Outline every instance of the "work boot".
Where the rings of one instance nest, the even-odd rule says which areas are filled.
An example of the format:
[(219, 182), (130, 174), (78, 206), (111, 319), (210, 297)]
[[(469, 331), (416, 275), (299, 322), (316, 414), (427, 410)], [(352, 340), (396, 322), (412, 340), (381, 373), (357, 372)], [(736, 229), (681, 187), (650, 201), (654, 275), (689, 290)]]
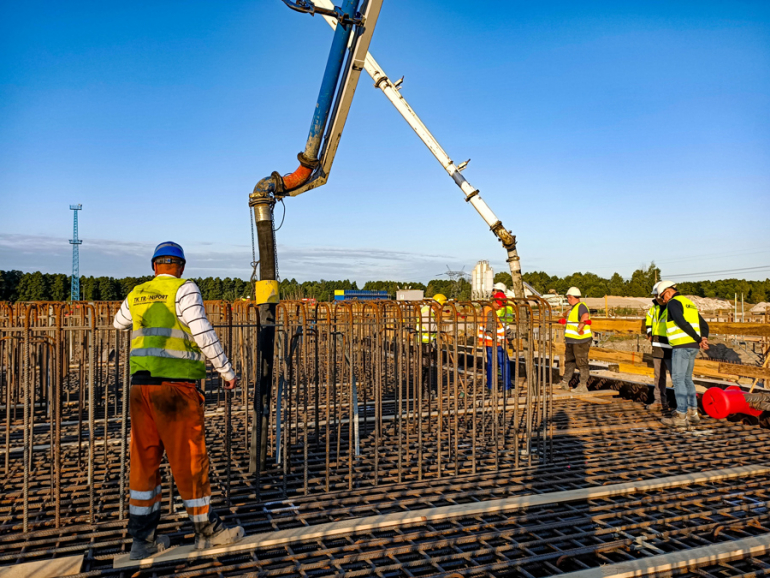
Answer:
[(661, 421), (662, 424), (669, 427), (682, 428), (687, 428), (688, 422), (686, 414), (675, 410), (671, 416), (662, 418)]
[(155, 536), (154, 542), (150, 542), (143, 540), (134, 539), (132, 545), (129, 559), (134, 560), (138, 560), (143, 559), (163, 551), (169, 547), (170, 543), (169, 537), (163, 535)]
[(701, 420), (697, 408), (688, 408), (686, 416), (688, 422), (692, 425), (696, 425), (700, 424)]
[(222, 546), (238, 542), (245, 536), (245, 532), (242, 526), (237, 526), (230, 528), (218, 521), (217, 528), (210, 533), (206, 533), (209, 527), (205, 528), (202, 532), (196, 533), (195, 540), (195, 548), (200, 550), (218, 546)]
[(645, 408), (650, 411), (659, 411), (663, 412), (664, 409), (662, 404), (659, 402), (655, 401), (651, 403), (646, 405)]
[(558, 383), (553, 386), (553, 389), (558, 390), (562, 390), (569, 391), (570, 387), (568, 382), (562, 380)]
[(580, 384), (574, 388), (573, 392), (576, 393), (589, 393), (589, 391), (586, 384)]

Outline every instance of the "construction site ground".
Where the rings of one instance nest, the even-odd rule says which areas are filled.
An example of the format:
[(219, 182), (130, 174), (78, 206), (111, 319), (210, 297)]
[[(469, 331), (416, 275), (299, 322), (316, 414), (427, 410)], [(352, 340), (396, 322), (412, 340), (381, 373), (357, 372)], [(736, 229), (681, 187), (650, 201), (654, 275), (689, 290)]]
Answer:
[[(3, 491), (4, 522), (0, 528), (0, 576), (18, 564), (57, 558), (83, 557), (79, 576), (509, 576), (539, 577), (599, 569), (603, 576), (621, 575), (624, 562), (641, 561), (643, 570), (633, 575), (647, 575), (678, 552), (693, 553), (685, 576), (729, 576), (760, 575), (770, 570), (770, 558), (761, 546), (743, 554), (731, 550), (730, 542), (745, 546), (747, 539), (769, 544), (770, 469), (762, 467), (730, 473), (729, 468), (770, 465), (770, 432), (756, 426), (704, 418), (702, 424), (684, 431), (667, 429), (641, 402), (605, 396), (577, 400), (558, 394), (555, 399), (554, 463), (511, 469), (512, 456), (503, 448), (498, 472), (396, 484), (278, 500), (270, 499), (269, 471), (261, 483), (261, 500), (257, 499), (253, 478), (247, 472), (248, 456), (234, 444), (231, 468), (231, 504), (215, 503), (228, 523), (242, 525), (253, 538), (246, 550), (207, 552), (201, 558), (172, 560), (143, 568), (124, 559), (131, 543), (123, 520), (93, 527), (86, 522), (21, 535), (11, 520), (17, 495), (6, 486)], [(165, 505), (160, 531), (170, 536), (179, 553), (189, 552), (178, 545), (192, 543), (192, 528), (178, 504), (172, 515)], [(206, 417), (214, 483), (222, 483), (222, 415), (215, 412)], [(115, 487), (97, 479), (97, 491), (105, 504), (114, 500)], [(458, 506), (445, 517), (431, 519), (431, 510)], [(703, 548), (713, 548), (723, 561), (703, 556)], [(276, 532), (289, 530), (290, 537), (271, 544)], [(538, 503), (522, 502), (508, 503), (523, 496), (538, 496)], [(644, 480), (665, 482), (637, 487), (630, 483)], [(84, 504), (74, 497), (68, 507), (76, 510)], [(594, 378), (592, 387), (607, 385), (608, 381)], [(683, 480), (674, 477), (684, 474), (701, 476)], [(581, 494), (574, 490), (597, 490)]]

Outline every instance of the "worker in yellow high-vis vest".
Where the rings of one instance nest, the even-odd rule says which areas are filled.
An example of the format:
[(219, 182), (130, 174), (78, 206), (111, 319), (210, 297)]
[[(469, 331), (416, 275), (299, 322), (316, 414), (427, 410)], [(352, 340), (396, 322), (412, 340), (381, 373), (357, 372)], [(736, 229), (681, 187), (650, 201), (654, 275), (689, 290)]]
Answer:
[(671, 365), (672, 349), (668, 342), (667, 331), (667, 309), (659, 295), (658, 289), (660, 281), (653, 286), (652, 294), (653, 298), (652, 305), (647, 312), (645, 324), (647, 338), (651, 342), (654, 373), (653, 386), (653, 402), (646, 407), (650, 410), (659, 411), (668, 414), (670, 410), (668, 402), (666, 373), (671, 371)]
[(587, 305), (580, 300), (582, 295), (578, 287), (570, 287), (566, 293), (567, 300), (570, 308), (565, 317), (560, 320), (561, 324), (565, 326), (565, 374), (561, 382), (556, 387), (569, 390), (569, 384), (576, 368), (580, 371), (579, 385), (573, 391), (580, 393), (588, 393), (587, 385), (589, 376), (589, 350), (592, 343), (592, 333), (590, 325), (590, 315)]
[(698, 412), (696, 390), (692, 377), (695, 359), (700, 349), (708, 350), (709, 326), (699, 313), (697, 306), (689, 299), (679, 294), (674, 283), (670, 281), (661, 281), (658, 287), (658, 293), (667, 310), (666, 333), (668, 342), (672, 349), (672, 358), (671, 371), (677, 407), (675, 413), (661, 420), (664, 425), (681, 428), (700, 423)]
[[(420, 337), (421, 346), (422, 372), (423, 385), (430, 391), (436, 393), (438, 385), (437, 383), (438, 375), (438, 360), (437, 337), (440, 330), (437, 320), (437, 316), (433, 306), (429, 304), (425, 304), (420, 307), (420, 316), (418, 320), (418, 324), (417, 331)], [(433, 296), (433, 299), (441, 309), (447, 301), (447, 297), (440, 293)]]
[(181, 279), (186, 261), (182, 248), (176, 243), (168, 242), (159, 244), (151, 260), (155, 276), (151, 281), (136, 286), (129, 294), (115, 317), (114, 328), (132, 329), (130, 359), (131, 384), (130, 395), (131, 436), (130, 451), (130, 491), (128, 532), (133, 537), (130, 559), (143, 559), (169, 547), (169, 537), (156, 535), (162, 501), (160, 465), (165, 450), (174, 478), (195, 532), (195, 547), (201, 549), (233, 543), (244, 537), (243, 527), (226, 527), (210, 505), (209, 461), (204, 436), (204, 399), (197, 387), (198, 380), (206, 377), (206, 358), (220, 375), (224, 389), (233, 389), (237, 382), (236, 376), (207, 317), (199, 288), (193, 281)]

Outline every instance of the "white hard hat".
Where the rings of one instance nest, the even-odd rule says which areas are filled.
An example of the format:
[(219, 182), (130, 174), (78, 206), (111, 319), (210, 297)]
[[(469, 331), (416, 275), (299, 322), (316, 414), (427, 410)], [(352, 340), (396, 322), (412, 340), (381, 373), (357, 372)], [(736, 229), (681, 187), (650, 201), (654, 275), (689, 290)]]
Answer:
[(571, 287), (567, 290), (566, 295), (568, 296), (581, 297), (581, 293), (579, 289), (576, 287)]
[(672, 281), (662, 280), (657, 285), (657, 289), (659, 296), (667, 290), (667, 289), (676, 287), (676, 283)]
[(500, 282), (493, 284), (493, 290), (496, 291), (500, 291), (504, 292), (508, 289), (507, 288), (505, 284), (501, 282)]
[(660, 294), (659, 293), (658, 288), (661, 282), (659, 281), (655, 283), (652, 289), (652, 293), (651, 294), (656, 296)]

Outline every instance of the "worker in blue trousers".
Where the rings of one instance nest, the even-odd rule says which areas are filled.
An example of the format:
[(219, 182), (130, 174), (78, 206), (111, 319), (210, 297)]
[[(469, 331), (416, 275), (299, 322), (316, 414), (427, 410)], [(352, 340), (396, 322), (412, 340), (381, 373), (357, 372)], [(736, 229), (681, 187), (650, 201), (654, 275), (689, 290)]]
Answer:
[(492, 295), (491, 305), (484, 306), (482, 317), (478, 325), (478, 338), (479, 344), (484, 346), (486, 351), (486, 367), (487, 387), (492, 389), (494, 383), (493, 374), (495, 367), (495, 352), (497, 356), (497, 367), (501, 368), (502, 382), (507, 390), (512, 386), (508, 354), (505, 345), (505, 329), (497, 312), (506, 306), (507, 298), (503, 292), (497, 292)]

